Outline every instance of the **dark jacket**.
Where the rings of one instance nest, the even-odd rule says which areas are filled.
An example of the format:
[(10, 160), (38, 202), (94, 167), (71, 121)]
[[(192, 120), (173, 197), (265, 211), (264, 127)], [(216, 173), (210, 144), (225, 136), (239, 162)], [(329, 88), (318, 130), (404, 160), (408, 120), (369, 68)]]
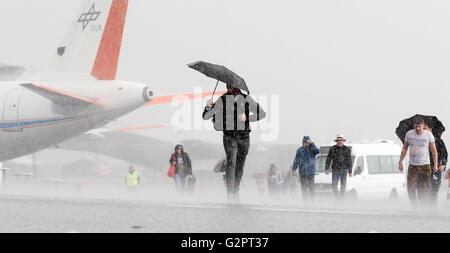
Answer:
[(315, 175), (316, 170), (315, 163), (316, 159), (316, 155), (320, 153), (320, 149), (313, 143), (310, 144), (309, 148), (306, 148), (305, 143), (308, 140), (310, 140), (309, 136), (304, 136), (303, 141), (303, 145), (297, 150), (296, 154), (292, 168), (292, 170), (297, 170), (295, 169), (299, 168), (299, 174), (302, 175)]
[[(442, 139), (440, 138), (435, 138), (435, 143), (438, 155), (438, 167), (442, 165), (446, 166), (447, 162), (448, 155), (446, 147)], [(430, 148), (430, 160), (432, 168), (433, 168), (434, 164), (432, 153)]]
[[(188, 154), (183, 151), (181, 154), (182, 154), (183, 161), (185, 168), (186, 174), (188, 175), (192, 175), (192, 167), (191, 160)], [(175, 172), (177, 175), (178, 171), (178, 162), (177, 155), (174, 151), (170, 157), (169, 163), (172, 165), (174, 161), (174, 157), (175, 159), (175, 165), (176, 169)]]
[(333, 170), (343, 169), (347, 169), (349, 170), (349, 174), (352, 173), (352, 167), (351, 150), (350, 148), (344, 145), (341, 147), (337, 146), (339, 145), (335, 145), (330, 148), (326, 161), (325, 170), (329, 169), (331, 164), (332, 171)]
[[(228, 92), (223, 95), (215, 102), (211, 108), (205, 107), (202, 115), (204, 120), (213, 119), (214, 127), (217, 131), (223, 131), (224, 135), (234, 137), (248, 137), (251, 130), (250, 123), (266, 118), (266, 114), (262, 107), (249, 95), (246, 95), (239, 91), (239, 94), (235, 96)], [(245, 113), (247, 120), (243, 122), (238, 119), (238, 115), (244, 113)]]
[[(436, 138), (435, 136), (435, 143), (438, 155), (438, 167), (442, 165), (443, 165), (445, 170), (447, 162), (448, 155), (447, 150), (443, 141), (441, 138)], [(432, 171), (431, 182), (432, 184), (439, 185), (441, 184), (442, 173), (440, 170), (436, 172)], [(431, 150), (430, 151), (430, 158), (431, 166), (433, 169), (434, 165), (434, 162)]]

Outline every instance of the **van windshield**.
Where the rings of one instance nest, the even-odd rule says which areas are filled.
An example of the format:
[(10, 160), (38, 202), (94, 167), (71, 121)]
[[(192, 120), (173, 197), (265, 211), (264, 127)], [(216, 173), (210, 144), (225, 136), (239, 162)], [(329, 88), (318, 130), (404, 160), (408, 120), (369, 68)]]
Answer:
[(391, 155), (393, 156), (387, 155), (378, 156), (366, 156), (367, 161), (367, 165), (369, 174), (401, 174), (401, 173), (398, 168), (399, 161), (400, 157), (397, 155)]
[[(326, 161), (327, 157), (326, 155), (320, 155), (316, 157), (316, 172), (324, 172), (325, 168)], [(355, 156), (351, 156), (352, 160), (352, 165), (353, 165), (355, 158)]]

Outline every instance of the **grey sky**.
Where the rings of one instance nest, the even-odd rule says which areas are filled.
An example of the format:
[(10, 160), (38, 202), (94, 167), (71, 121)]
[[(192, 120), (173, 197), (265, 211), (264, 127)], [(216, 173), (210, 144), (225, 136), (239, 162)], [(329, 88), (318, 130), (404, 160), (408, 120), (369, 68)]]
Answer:
[[(280, 134), (277, 142), (299, 142), (303, 135), (309, 135), (320, 143), (332, 140), (338, 132), (344, 134), (350, 142), (370, 138), (396, 139), (394, 131), (400, 120), (416, 113), (437, 115), (446, 126), (450, 127), (450, 113), (447, 105), (450, 62), (450, 3), (446, 1), (417, 1), (413, 0), (391, 1), (340, 1), (332, 0), (302, 1), (230, 0), (226, 1), (206, 0), (168, 0), (162, 1), (130, 0), (118, 74), (118, 78), (147, 83), (152, 87), (157, 95), (184, 93), (193, 93), (193, 86), (201, 86), (205, 91), (213, 89), (214, 81), (186, 67), (187, 63), (202, 60), (225, 65), (243, 77), (254, 95), (280, 95)], [(52, 59), (70, 22), (78, 11), (80, 0), (63, 1), (53, 0), (3, 0), (0, 4), (0, 28), (2, 35), (0, 42), (0, 62), (21, 65), (38, 70)], [(140, 109), (118, 120), (112, 126), (131, 126), (169, 123), (174, 109), (168, 104)], [(171, 129), (159, 129), (138, 132), (150, 136), (176, 141), (188, 138), (199, 138), (220, 142), (220, 134), (213, 131), (177, 131), (175, 135)], [(253, 141), (258, 141), (258, 131), (252, 134)], [(447, 132), (442, 136), (448, 143)]]

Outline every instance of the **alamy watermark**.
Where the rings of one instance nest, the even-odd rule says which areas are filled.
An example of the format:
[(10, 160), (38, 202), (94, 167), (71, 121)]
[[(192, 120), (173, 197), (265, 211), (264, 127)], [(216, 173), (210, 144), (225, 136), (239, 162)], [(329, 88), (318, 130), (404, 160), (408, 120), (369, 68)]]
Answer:
[[(215, 115), (216, 128), (220, 127), (224, 125), (227, 130), (233, 129), (234, 125), (234, 115), (229, 116), (226, 112), (233, 112), (233, 109), (236, 107), (238, 114), (243, 114), (247, 108), (250, 112), (249, 119), (255, 118), (258, 116), (252, 112), (257, 112), (255, 100), (265, 112), (265, 118), (261, 120), (249, 123), (252, 131), (259, 130), (259, 141), (273, 141), (277, 139), (279, 135), (279, 118), (280, 112), (279, 95), (251, 95), (241, 99), (238, 103), (234, 103), (231, 99), (226, 99), (226, 103), (223, 105), (216, 94), (213, 101), (216, 102), (215, 109), (209, 113)], [(194, 87), (194, 96), (182, 95), (175, 96), (172, 100), (171, 106), (176, 109), (171, 118), (171, 125), (172, 125), (184, 130), (207, 131), (215, 131), (213, 124), (211, 120), (204, 120), (202, 116), (205, 107), (211, 96), (203, 97), (203, 91), (201, 87)], [(237, 129), (241, 130), (245, 129), (245, 123), (238, 120)], [(223, 112), (228, 115), (225, 117), (225, 124), (223, 124), (222, 118)]]

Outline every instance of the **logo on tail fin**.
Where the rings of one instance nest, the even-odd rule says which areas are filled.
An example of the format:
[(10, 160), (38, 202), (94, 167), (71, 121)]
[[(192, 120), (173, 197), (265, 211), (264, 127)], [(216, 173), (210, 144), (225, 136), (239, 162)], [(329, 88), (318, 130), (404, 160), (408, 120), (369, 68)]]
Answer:
[(80, 23), (82, 23), (83, 28), (83, 32), (85, 29), (91, 21), (96, 21), (99, 16), (102, 13), (98, 11), (96, 13), (95, 8), (95, 2), (88, 11), (87, 13), (83, 13), (79, 18), (77, 22)]

